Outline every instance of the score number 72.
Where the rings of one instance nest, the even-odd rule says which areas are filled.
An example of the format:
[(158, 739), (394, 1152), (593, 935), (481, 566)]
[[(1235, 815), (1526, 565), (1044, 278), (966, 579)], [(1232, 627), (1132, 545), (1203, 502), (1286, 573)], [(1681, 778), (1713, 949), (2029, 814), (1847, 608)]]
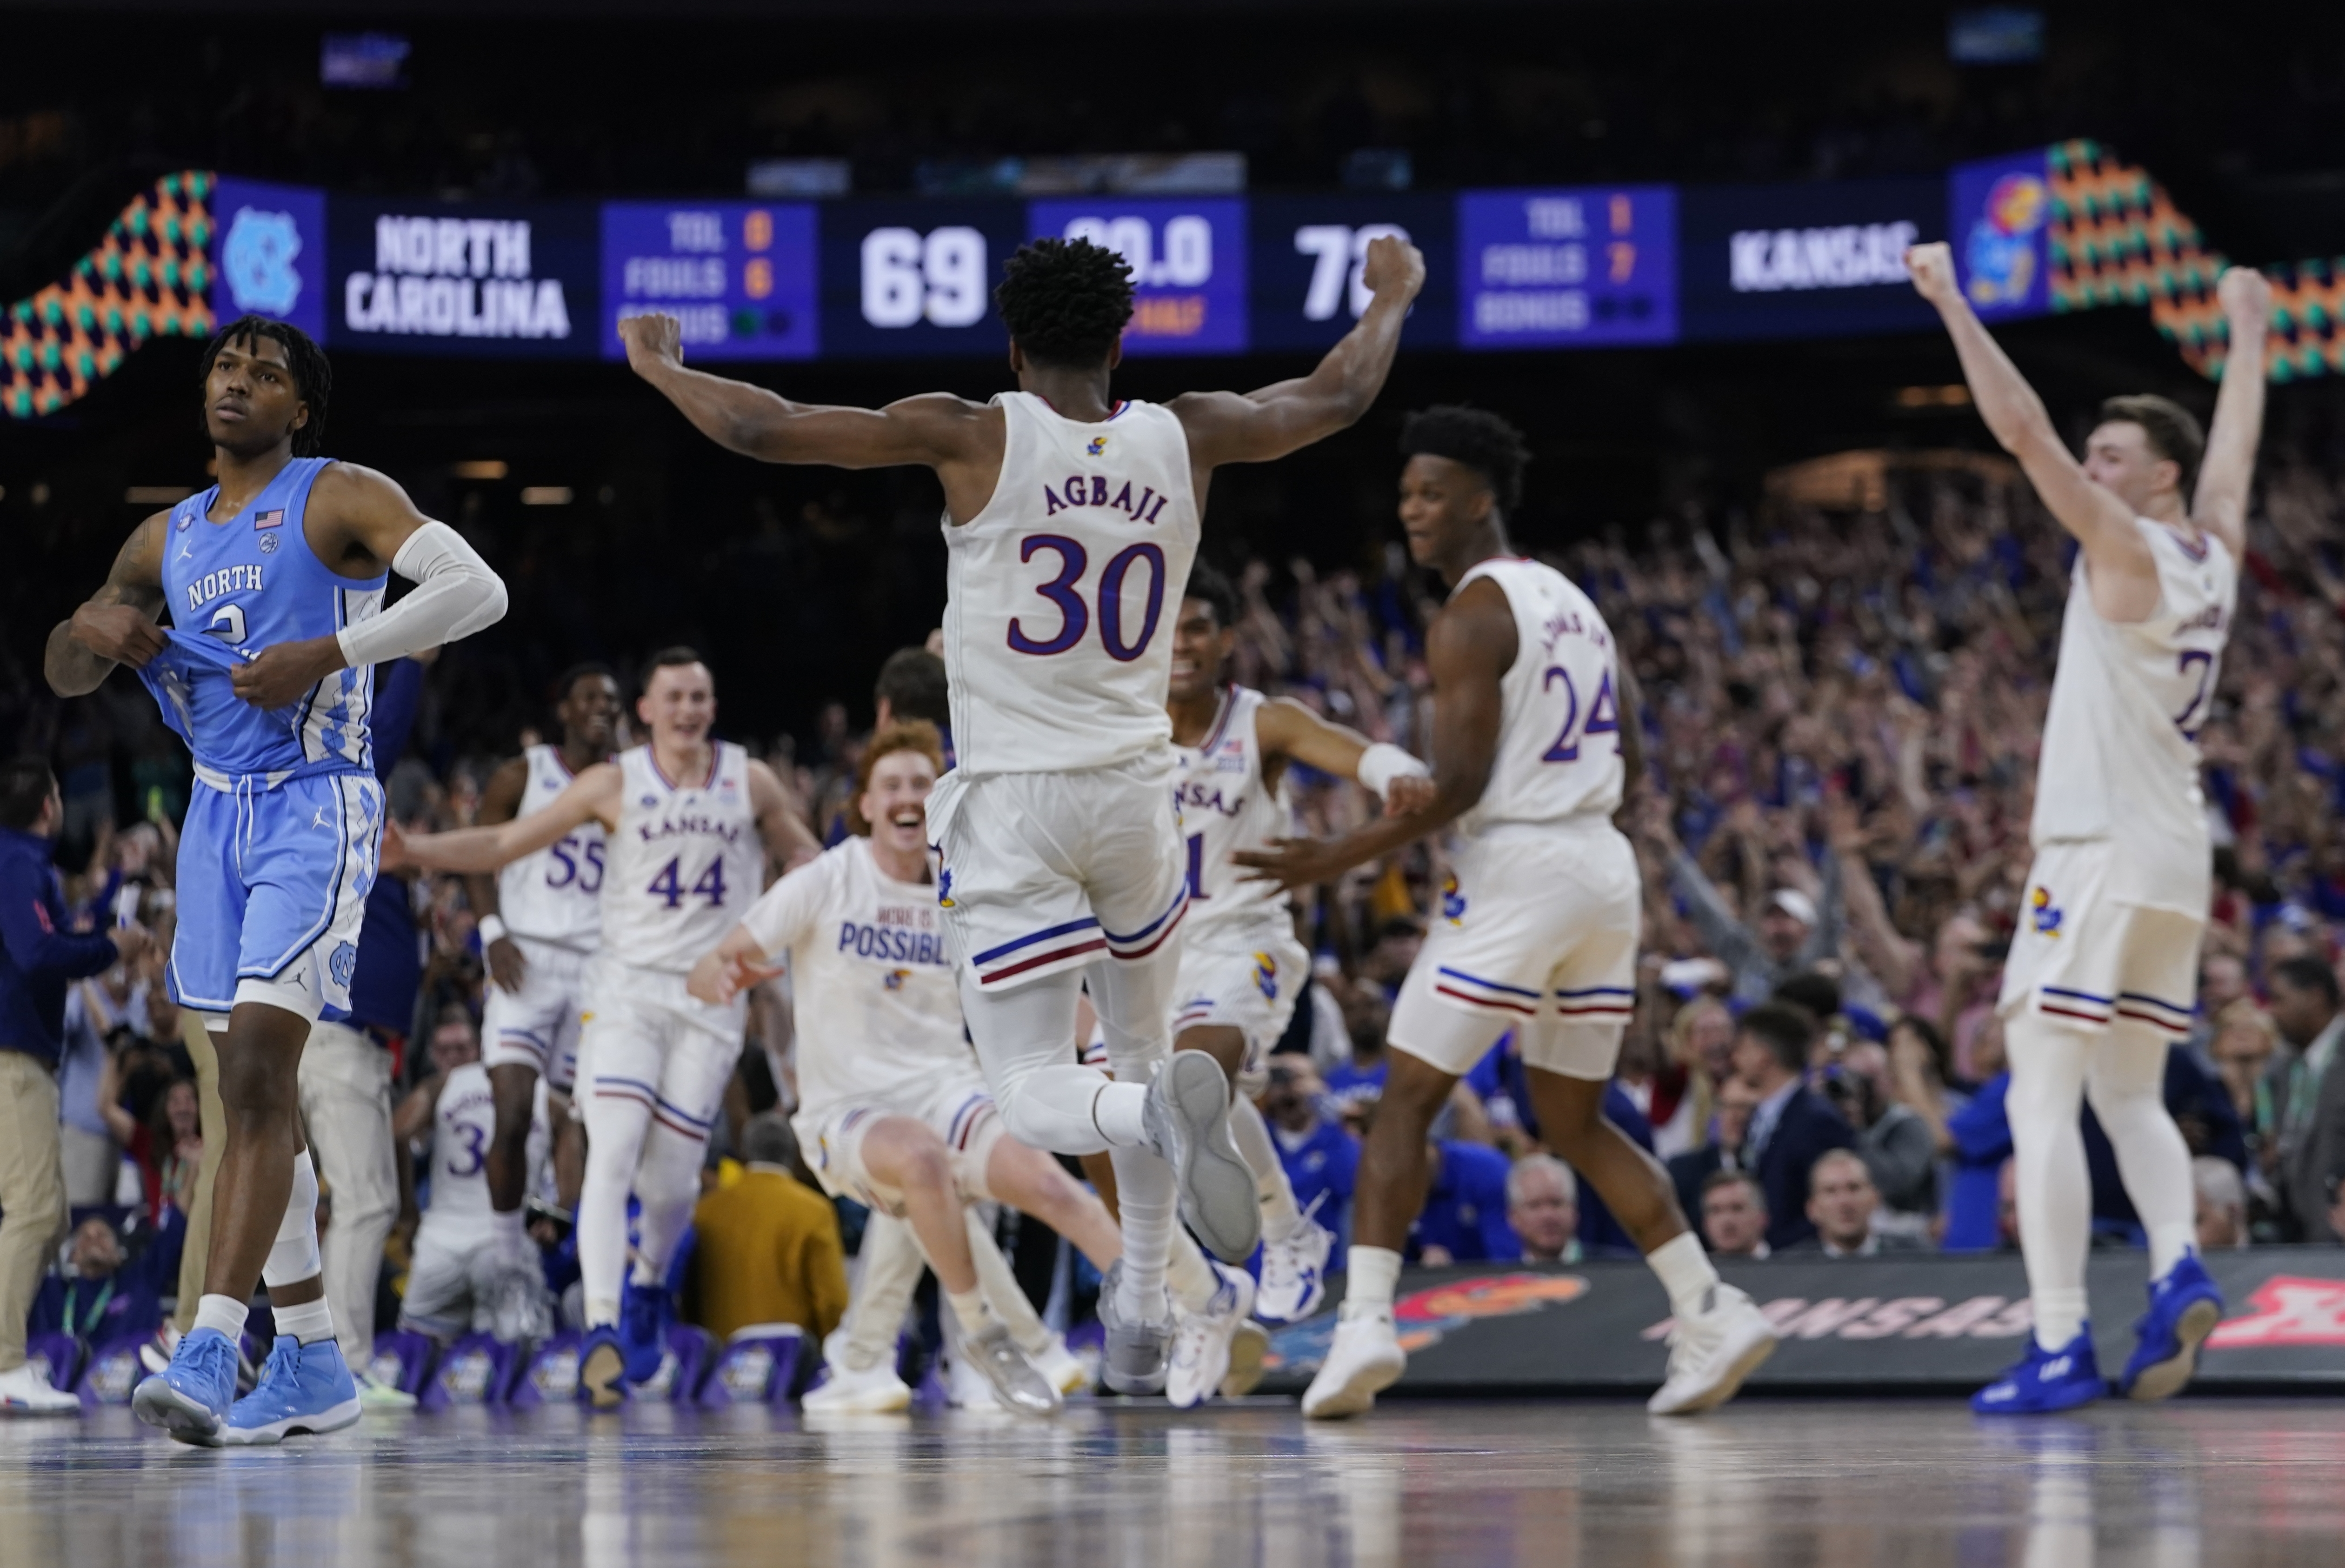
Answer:
[(1294, 244), (1297, 252), (1315, 258), (1304, 305), (1304, 316), (1311, 321), (1332, 320), (1340, 306), (1347, 305), (1349, 314), (1355, 319), (1364, 314), (1373, 296), (1362, 281), (1367, 250), (1373, 239), (1388, 236), (1408, 241), (1406, 229), (1391, 224), (1369, 224), (1355, 228), (1345, 225), (1307, 225), (1296, 228)]

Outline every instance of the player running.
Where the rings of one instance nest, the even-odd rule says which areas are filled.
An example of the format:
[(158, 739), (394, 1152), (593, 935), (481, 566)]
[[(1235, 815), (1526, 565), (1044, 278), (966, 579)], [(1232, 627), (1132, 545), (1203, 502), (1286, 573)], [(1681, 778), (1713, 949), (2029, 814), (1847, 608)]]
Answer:
[[(203, 1288), (194, 1323), (166, 1370), (141, 1381), (132, 1401), (139, 1419), (203, 1445), (271, 1443), (292, 1432), (330, 1431), (358, 1419), (358, 1391), (336, 1342), (320, 1275), (316, 1172), (299, 1128), (296, 1067), (314, 1021), (344, 1018), (383, 816), (369, 730), (373, 665), (460, 639), (497, 622), (507, 605), (502, 583), (456, 531), (422, 516), (398, 485), (377, 471), (318, 456), (332, 379), (326, 357), (304, 333), (285, 324), (246, 316), (211, 339), (201, 363), (205, 425), (215, 450), (217, 484), (141, 523), (118, 554), (105, 585), (49, 636), (45, 673), (59, 696), (93, 692), (117, 663), (136, 668), (193, 754), (196, 782), (178, 851), (178, 922), (168, 976), (173, 1000), (203, 1015), (216, 1043), (226, 1122)], [(239, 1347), (256, 1280), (268, 1283), (277, 1337), (256, 1390), (236, 1400)], [(418, 584), (392, 608), (382, 608), (390, 570)]]
[[(1289, 1323), (1310, 1316), (1320, 1301), (1333, 1234), (1300, 1211), (1266, 1125), (1253, 1102), (1267, 1084), (1267, 1054), (1285, 1032), (1308, 972), (1309, 956), (1297, 938), (1283, 889), (1245, 875), (1231, 857), (1237, 850), (1264, 850), (1294, 831), (1284, 782), (1290, 762), (1362, 783), (1396, 812), (1426, 804), (1433, 795), (1425, 764), (1396, 746), (1370, 741), (1294, 702), (1224, 683), (1223, 672), (1234, 647), (1238, 598), (1225, 577), (1202, 561), (1193, 571), (1176, 618), (1168, 706), (1179, 763), (1177, 795), (1187, 840), (1190, 909), (1175, 993), (1174, 1049), (1205, 1051), (1220, 1064), (1238, 1093), (1231, 1112), (1232, 1135), (1254, 1179), (1262, 1217), (1263, 1259), (1253, 1310), (1265, 1320)], [(1181, 1313), (1182, 1331), (1204, 1331), (1193, 1313)]]
[(2162, 1099), (2167, 1048), (2192, 1026), (2200, 941), (2214, 889), (2198, 738), (2212, 704), (2245, 551), (2245, 513), (2262, 420), (2269, 286), (2255, 271), (2232, 268), (2218, 282), (2230, 341), (2210, 440), (2185, 410), (2159, 397), (2118, 397), (2105, 403), (2081, 463), (2067, 450), (2042, 403), (1968, 306), (1944, 244), (1908, 252), (1914, 286), (1945, 320), (1982, 418), (2079, 545), (2039, 758), (2028, 894), (1999, 999), (2006, 1027), (2017, 1209), (2035, 1317), (2028, 1355), (1972, 1401), (1979, 1411), (2038, 1412), (2075, 1408), (2105, 1391), (2086, 1312), (2090, 1195), (2078, 1117), (2086, 1097), (2116, 1151), (2120, 1175), (2149, 1239), (2149, 1304), (2117, 1390), (2137, 1400), (2165, 1399), (2187, 1383), (2224, 1303), (2196, 1255), (2190, 1151)]
[[(933, 393), (873, 410), (808, 406), (683, 367), (676, 319), (648, 314), (621, 323), (632, 366), (720, 445), (768, 461), (933, 468), (945, 493), (949, 595), (943, 626), (958, 762), (929, 804), (946, 930), (959, 967), (965, 1017), (994, 1098), (1013, 1137), (1059, 1153), (1112, 1151), (1122, 1198), (1125, 1255), (1103, 1305), (1110, 1387), (1146, 1388), (1162, 1375), (1172, 1325), (1162, 1280), (1178, 1204), (1203, 1240), (1223, 1259), (1244, 1259), (1259, 1237), (1254, 1182), (1227, 1133), (1229, 1085), (1207, 1056), (1171, 1052), (1168, 1030), (1188, 883), (1171, 787), (1168, 611), (1188, 579), (1211, 472), (1223, 463), (1271, 460), (1349, 426), (1367, 410), (1386, 377), (1408, 306), (1425, 276), (1420, 254), (1389, 236), (1372, 242), (1362, 276), (1373, 297), (1359, 322), (1311, 374), (1251, 393), (1187, 393), (1162, 406), (1114, 399), (1110, 384), (1133, 302), (1128, 266), (1117, 253), (1082, 241), (1037, 240), (1010, 258), (996, 296), (1020, 388), (984, 403)], [(1115, 1083), (1079, 1066), (1067, 1050), (1086, 973), (1106, 1029)]]
[[(673, 1310), (665, 1282), (673, 1252), (688, 1224), (709, 1130), (743, 1047), (746, 998), (712, 1006), (687, 994), (685, 974), (764, 887), (766, 863), (809, 859), (817, 849), (777, 775), (735, 744), (711, 738), (716, 705), (712, 677), (695, 652), (677, 647), (653, 655), (636, 710), (652, 740), (587, 769), (540, 810), (498, 826), (401, 836), (394, 825), (385, 846), (391, 860), (445, 871), (490, 873), (594, 823), (607, 831), (600, 952), (589, 974), (578, 1073), (589, 1088), (584, 1115), (589, 1145), (575, 1223), (587, 1328), (580, 1361), (580, 1384), (595, 1409), (614, 1409), (625, 1398), (624, 1385), (657, 1373)], [(634, 1270), (627, 1278), (627, 1202), (631, 1188), (641, 1205)]]
[[(942, 767), (941, 741), (932, 723), (905, 720), (882, 728), (868, 744), (859, 771), (855, 835), (777, 882), (692, 971), (694, 996), (717, 1006), (782, 970), (767, 966), (786, 952), (792, 981), (800, 1106), (792, 1121), (809, 1164), (827, 1191), (908, 1220), (941, 1285), (960, 1330), (960, 1348), (1008, 1409), (1043, 1415), (1058, 1410), (1061, 1395), (989, 1303), (964, 1218), (964, 1206), (995, 1199), (1033, 1215), (1066, 1236), (1103, 1270), (1121, 1257), (1122, 1239), (1103, 1207), (1045, 1154), (1008, 1137), (964, 1034), (956, 975), (946, 946), (929, 860), (926, 806)], [(893, 1379), (892, 1359), (850, 1371)]]
[[(505, 865), (496, 875), (466, 878), (490, 980), (483, 1014), (482, 1062), (495, 1096), (494, 1135), (486, 1155), (484, 1179), (496, 1237), (513, 1257), (530, 1257), (523, 1220), (530, 1168), (526, 1153), (542, 1083), (554, 1131), (556, 1192), (561, 1208), (574, 1209), (583, 1172), (583, 1127), (570, 1114), (588, 969), (602, 936), (600, 895), (607, 867), (606, 836), (599, 821), (590, 820), (540, 850)], [(482, 794), (476, 824), (498, 825), (544, 808), (586, 769), (611, 759), (622, 713), (620, 689), (609, 669), (592, 663), (566, 671), (555, 685), (559, 743), (533, 744), (492, 772)]]
[(1452, 592), (1426, 634), (1435, 693), (1432, 804), (1326, 842), (1302, 842), (1234, 856), (1292, 886), (1318, 884), (1455, 822), (1463, 838), (1430, 930), (1389, 1023), (1387, 1082), (1361, 1159), (1345, 1300), (1334, 1341), (1302, 1404), (1307, 1418), (1359, 1414), (1406, 1368), (1392, 1310), (1404, 1240), (1423, 1198), (1427, 1130), (1456, 1083), (1509, 1030), (1516, 1035), (1542, 1138), (1592, 1183), (1661, 1279), (1675, 1311), (1668, 1380), (1649, 1405), (1657, 1414), (1701, 1411), (1727, 1400), (1776, 1344), (1776, 1334), (1744, 1293), (1721, 1282), (1680, 1212), (1664, 1169), (1600, 1115), (1633, 1001), (1641, 899), (1634, 851), (1610, 821), (1643, 760), (1634, 683), (1593, 602), (1558, 571), (1512, 553), (1505, 530), (1528, 456), (1518, 431), (1492, 413), (1440, 407), (1412, 415), (1404, 430), (1400, 515), (1413, 561), (1439, 573)]

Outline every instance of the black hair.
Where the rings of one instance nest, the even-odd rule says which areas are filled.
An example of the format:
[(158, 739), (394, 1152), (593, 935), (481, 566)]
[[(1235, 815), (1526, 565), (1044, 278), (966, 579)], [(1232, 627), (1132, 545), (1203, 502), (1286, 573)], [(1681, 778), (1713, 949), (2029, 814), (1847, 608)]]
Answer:
[(198, 384), (206, 383), (222, 349), (233, 344), (250, 346), (256, 339), (268, 339), (280, 344), (299, 396), (309, 408), (309, 420), (290, 433), (290, 449), (296, 457), (320, 456), (332, 385), (330, 363), (321, 348), (297, 326), (249, 313), (223, 328), (208, 342), (199, 363)]
[(2284, 980), (2295, 990), (2319, 992), (2331, 1007), (2337, 1006), (2340, 996), (2340, 983), (2333, 970), (2320, 959), (2299, 956), (2282, 960), (2274, 966), (2271, 973), (2274, 979)]
[(1521, 431), (1497, 414), (1460, 405), (1438, 405), (1410, 413), (1404, 425), (1399, 449), (1404, 456), (1425, 454), (1444, 458), (1477, 470), (1490, 490), (1502, 516), (1511, 514), (1520, 501), (1523, 470), (1532, 458)]
[(609, 666), (598, 661), (587, 661), (572, 665), (558, 676), (552, 689), (553, 704), (557, 706), (569, 701), (579, 681), (590, 678), (610, 679), (616, 684), (616, 675)]
[(875, 711), (881, 699), (887, 701), (891, 720), (923, 720), (939, 726), (950, 725), (949, 693), (946, 667), (941, 659), (923, 647), (906, 647), (891, 654), (882, 665), (874, 690)]
[(1082, 239), (1041, 238), (1020, 247), (1004, 264), (1002, 279), (995, 292), (995, 305), (1012, 339), (1036, 363), (1071, 369), (1091, 369), (1106, 361), (1133, 312), (1133, 293), (1129, 267), (1122, 254)]
[(1840, 1014), (1842, 1007), (1842, 991), (1839, 983), (1831, 976), (1818, 972), (1807, 971), (1786, 977), (1774, 987), (1771, 999), (1798, 1006), (1817, 1018), (1829, 1018)]
[(2107, 398), (2102, 405), (2098, 415), (2103, 422), (2132, 422), (2143, 429), (2148, 448), (2156, 457), (2176, 462), (2180, 470), (2178, 487), (2187, 505), (2195, 490), (2197, 476), (2204, 457), (2207, 440), (2202, 425), (2193, 414), (2173, 400), (2150, 393)]
[(641, 675), (641, 687), (645, 693), (659, 669), (672, 667), (683, 667), (697, 664), (706, 665), (706, 662), (695, 649), (685, 645), (675, 645), (656, 651), (645, 661)]
[(1207, 561), (1197, 560), (1193, 565), (1183, 597), (1204, 602), (1213, 611), (1218, 630), (1228, 630), (1235, 625), (1238, 615), (1238, 596), (1228, 578)]
[(56, 777), (48, 763), (40, 757), (24, 756), (0, 765), (0, 825), (28, 832), (37, 821), (48, 798), (56, 787)]
[(1795, 1073), (1804, 1070), (1816, 1029), (1814, 1017), (1805, 1008), (1786, 1001), (1770, 1001), (1749, 1009), (1737, 1022), (1737, 1031), (1749, 1034), (1765, 1045), (1786, 1070)]

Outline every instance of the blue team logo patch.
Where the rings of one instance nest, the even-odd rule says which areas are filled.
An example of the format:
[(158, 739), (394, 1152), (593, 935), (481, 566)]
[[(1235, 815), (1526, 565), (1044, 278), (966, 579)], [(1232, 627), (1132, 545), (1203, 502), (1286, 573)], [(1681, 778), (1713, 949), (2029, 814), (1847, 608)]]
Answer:
[(951, 896), (952, 875), (949, 868), (940, 868), (939, 873), (938, 901), (940, 907), (949, 908), (955, 906)]
[(340, 988), (347, 988), (350, 984), (354, 972), (357, 950), (353, 943), (344, 942), (337, 946), (329, 961), (329, 971), (336, 986)]
[(1467, 906), (1467, 900), (1463, 894), (1455, 872), (1446, 875), (1440, 895), (1440, 907), (1444, 918), (1453, 925), (1460, 924)]
[(910, 976), (910, 971), (899, 968), (890, 970), (884, 978), (883, 985), (885, 989), (892, 992), (901, 990)]
[(299, 296), (302, 278), (293, 263), (304, 248), (298, 223), (291, 213), (261, 211), (249, 207), (239, 209), (222, 242), (221, 267), (238, 309), (281, 318), (290, 314)]
[(273, 533), (262, 535), (259, 541), (259, 548), (262, 553), (273, 553), (278, 550), (279, 542), (279, 535)]
[(2047, 887), (2038, 885), (2033, 890), (2029, 904), (2029, 919), (2037, 935), (2057, 939), (2066, 913), (2056, 905)]
[(1265, 1000), (1275, 1002), (1278, 994), (1277, 962), (1274, 956), (1264, 952), (1257, 952), (1254, 956), (1255, 965), (1254, 984)]
[(1095, 457), (1102, 455), (1108, 444), (1108, 438), (1103, 435), (1091, 437), (1086, 446), (1086, 454)]

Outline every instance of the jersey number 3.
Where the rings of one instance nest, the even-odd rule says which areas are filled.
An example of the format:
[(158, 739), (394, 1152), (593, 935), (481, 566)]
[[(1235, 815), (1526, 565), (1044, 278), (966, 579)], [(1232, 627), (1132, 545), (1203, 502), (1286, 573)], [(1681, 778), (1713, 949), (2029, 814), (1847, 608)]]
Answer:
[(1559, 665), (1545, 670), (1541, 689), (1549, 690), (1560, 680), (1568, 703), (1568, 713), (1553, 744), (1543, 754), (1542, 762), (1568, 763), (1579, 760), (1581, 742), (1588, 736), (1619, 733), (1618, 707), (1609, 669), (1603, 675), (1599, 688), (1587, 711), (1583, 725), (1579, 697), (1568, 671)]
[(723, 860), (720, 856), (712, 861), (697, 881), (687, 889), (681, 883), (680, 858), (672, 858), (651, 881), (646, 891), (662, 898), (665, 908), (676, 909), (686, 896), (705, 896), (712, 908), (724, 905), (726, 890), (723, 872)]

